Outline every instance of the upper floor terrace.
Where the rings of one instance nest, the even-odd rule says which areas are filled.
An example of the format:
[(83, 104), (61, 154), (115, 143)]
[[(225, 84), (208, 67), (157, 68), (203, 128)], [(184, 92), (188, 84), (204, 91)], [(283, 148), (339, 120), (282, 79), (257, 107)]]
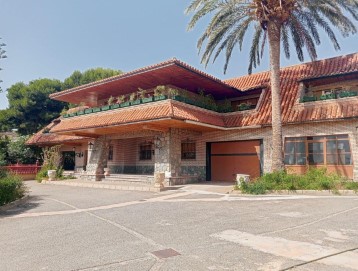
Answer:
[[(119, 126), (136, 124), (142, 127), (148, 127), (142, 122), (152, 122), (164, 118), (170, 118), (171, 122), (163, 122), (157, 127), (182, 127), (203, 129), (230, 129), (237, 128), (269, 126), (271, 122), (271, 100), (269, 72), (265, 72), (223, 81), (196, 69), (176, 59), (171, 60), (68, 90), (52, 94), (50, 97), (54, 99), (84, 105), (77, 110), (71, 110), (51, 132), (56, 132), (71, 135), (82, 135), (117, 132)], [(286, 124), (358, 117), (357, 95), (358, 87), (358, 54), (349, 55), (283, 68), (281, 72), (281, 100), (283, 123)], [(94, 125), (94, 116), (98, 123)], [(307, 97), (313, 97), (309, 102)], [(190, 121), (192, 126), (187, 127)], [(178, 120), (182, 122), (179, 126)]]

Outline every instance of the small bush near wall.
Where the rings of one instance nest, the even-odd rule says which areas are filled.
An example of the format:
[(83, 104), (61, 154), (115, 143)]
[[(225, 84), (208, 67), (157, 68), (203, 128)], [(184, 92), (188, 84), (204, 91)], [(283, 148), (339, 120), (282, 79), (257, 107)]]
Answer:
[(27, 190), (27, 189), (22, 179), (18, 176), (14, 175), (2, 170), (0, 170), (0, 206), (11, 202), (17, 199), (21, 198), (26, 194)]
[[(35, 178), (37, 182), (41, 183), (42, 180), (47, 179), (48, 179), (48, 170), (50, 170), (54, 168), (47, 165), (44, 165), (38, 173), (37, 173)], [(64, 177), (63, 175), (63, 171), (64, 171), (62, 167), (59, 167), (55, 169), (56, 171), (56, 179), (69, 179), (69, 177)]]
[(252, 182), (247, 183), (242, 181), (239, 188), (243, 193), (254, 194), (264, 194), (268, 191), (283, 190), (331, 190), (336, 192), (340, 189), (348, 189), (358, 191), (358, 183), (352, 182), (341, 176), (333, 173), (328, 173), (325, 168), (312, 168), (307, 171), (307, 173), (302, 175), (294, 174), (290, 174), (285, 171), (270, 173), (265, 174), (261, 177)]

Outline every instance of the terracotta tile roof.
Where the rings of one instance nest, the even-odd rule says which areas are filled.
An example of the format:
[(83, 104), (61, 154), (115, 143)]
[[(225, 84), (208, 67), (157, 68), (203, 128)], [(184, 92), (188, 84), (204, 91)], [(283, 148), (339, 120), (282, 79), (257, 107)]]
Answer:
[(83, 102), (95, 106), (94, 101), (107, 99), (111, 96), (116, 97), (120, 95), (126, 95), (138, 90), (138, 87), (145, 89), (153, 88), (159, 85), (164, 85), (173, 84), (179, 87), (190, 90), (195, 91), (199, 88), (203, 88), (214, 96), (221, 96), (232, 97), (236, 96), (239, 90), (219, 79), (195, 68), (184, 62), (174, 58), (169, 60), (132, 71), (97, 81), (70, 89), (50, 94), (50, 98), (66, 102), (77, 103)]
[[(281, 69), (282, 119), (284, 123), (294, 123), (310, 121), (327, 120), (346, 118), (358, 117), (358, 98), (350, 98), (308, 103), (297, 103), (300, 81), (331, 76), (349, 74), (357, 72), (357, 80), (358, 78), (358, 53), (348, 55), (287, 67)], [(265, 97), (262, 104), (257, 113), (246, 115), (235, 116), (231, 115), (226, 117), (227, 126), (240, 126), (269, 125), (271, 122), (271, 95), (269, 91)], [(268, 90), (270, 85), (269, 71), (227, 80), (227, 83), (239, 89), (246, 90), (261, 86), (267, 86)]]
[[(38, 132), (28, 139), (26, 143), (28, 145), (42, 145), (44, 146), (49, 145), (64, 144), (62, 143), (77, 142), (82, 141), (87, 139), (89, 139), (85, 137), (73, 136), (61, 135), (53, 133), (52, 134), (52, 129), (62, 121), (59, 119), (57, 119), (43, 129)], [(44, 134), (44, 130), (48, 130), (48, 132)]]
[[(255, 74), (227, 80), (225, 82), (235, 88), (247, 91), (265, 86), (267, 90), (264, 93), (258, 108), (250, 111), (221, 114), (171, 100), (164, 101), (92, 114), (57, 120), (48, 126), (50, 133), (45, 134), (40, 131), (29, 140), (27, 144), (41, 144), (56, 143), (83, 140), (83, 137), (59, 135), (53, 133), (84, 130), (94, 128), (115, 126), (154, 120), (166, 119), (187, 120), (224, 128), (271, 125), (271, 100), (269, 71)], [(300, 83), (302, 81), (324, 77), (357, 73), (354, 78), (358, 78), (358, 53), (284, 68), (281, 69), (282, 115), (284, 124), (350, 118), (358, 118), (358, 97), (354, 97), (332, 100), (304, 103), (298, 103)], [(185, 66), (186, 64), (174, 59), (162, 63), (137, 70), (131, 73), (137, 73), (150, 70), (163, 65), (175, 63)], [(131, 72), (126, 74), (99, 81), (103, 84), (120, 76), (130, 76)], [(100, 82), (96, 82), (88, 85), (95, 85)], [(199, 71), (195, 71), (204, 75), (209, 76)], [(220, 80), (213, 77), (214, 80)]]
[(150, 120), (168, 119), (169, 118), (179, 120), (189, 120), (202, 123), (224, 127), (225, 124), (222, 116), (218, 113), (212, 112), (208, 110), (198, 108), (175, 101), (171, 100), (165, 100), (165, 101), (148, 104), (143, 104), (138, 106), (119, 109), (93, 114), (85, 115), (64, 119), (50, 131), (56, 133), (62, 132), (83, 130), (92, 128), (107, 127), (127, 124), (144, 122)]

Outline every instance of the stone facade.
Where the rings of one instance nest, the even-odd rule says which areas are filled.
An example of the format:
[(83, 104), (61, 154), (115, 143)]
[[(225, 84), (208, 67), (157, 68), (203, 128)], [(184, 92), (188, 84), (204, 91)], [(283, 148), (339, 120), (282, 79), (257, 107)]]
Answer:
[(109, 146), (109, 142), (106, 136), (102, 136), (94, 141), (92, 150), (89, 150), (89, 157), (87, 166), (86, 171), (86, 175), (87, 179), (91, 179), (97, 181), (101, 181), (101, 180), (104, 176), (104, 169), (107, 165), (108, 150)]
[[(235, 129), (228, 131), (218, 131), (201, 133), (193, 131), (172, 128), (167, 132), (149, 132), (132, 134), (120, 139), (111, 139), (112, 145), (115, 141), (117, 145), (126, 146), (126, 151), (119, 151), (126, 161), (110, 161), (108, 163), (112, 173), (143, 174), (153, 174), (157, 172), (165, 173), (166, 179), (171, 178), (182, 178), (188, 181), (202, 181), (206, 180), (207, 161), (206, 152), (207, 143), (231, 141), (254, 140), (262, 140), (262, 144), (263, 148), (261, 165), (263, 173), (271, 172), (271, 160), (272, 150), (275, 146), (272, 145), (271, 127), (261, 127), (263, 128), (243, 129)], [(348, 134), (350, 139), (354, 170), (354, 180), (358, 181), (358, 120), (347, 120), (345, 121), (322, 122), (293, 125), (285, 125), (283, 128), (283, 141), (286, 137), (315, 136), (343, 134)], [(103, 175), (103, 168), (107, 163), (106, 159), (109, 152), (103, 149), (108, 149), (109, 139), (104, 137), (95, 140), (94, 145), (95, 152), (89, 150), (89, 161), (87, 167), (87, 175), (95, 177)], [(144, 141), (149, 141), (153, 142), (154, 154), (150, 161), (139, 161), (138, 154), (139, 143)], [(194, 141), (196, 144), (196, 158), (187, 160), (181, 159), (181, 143), (186, 140)], [(138, 136), (144, 136), (139, 139)]]

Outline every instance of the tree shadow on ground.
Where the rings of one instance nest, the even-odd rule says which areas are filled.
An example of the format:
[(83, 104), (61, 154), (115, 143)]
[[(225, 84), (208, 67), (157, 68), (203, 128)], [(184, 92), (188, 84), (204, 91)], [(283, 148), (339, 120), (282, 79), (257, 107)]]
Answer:
[(16, 204), (12, 207), (6, 210), (0, 210), (0, 219), (5, 217), (9, 217), (21, 214), (22, 213), (26, 212), (39, 206), (42, 204), (41, 201), (45, 200), (42, 198), (47, 196), (43, 195), (41, 196), (29, 196), (25, 201), (18, 204)]

